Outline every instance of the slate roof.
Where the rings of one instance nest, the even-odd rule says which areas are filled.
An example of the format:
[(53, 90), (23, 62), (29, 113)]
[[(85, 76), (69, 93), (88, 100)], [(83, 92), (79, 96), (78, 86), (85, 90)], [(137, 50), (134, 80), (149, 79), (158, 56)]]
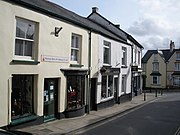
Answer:
[(82, 27), (86, 29), (91, 30), (105, 36), (115, 40), (129, 45), (126, 40), (124, 40), (108, 30), (102, 27), (88, 19), (81, 16), (60, 6), (54, 3), (50, 2), (46, 0), (5, 0), (11, 2), (11, 3), (15, 3), (30, 9), (56, 18), (62, 21), (64, 21), (68, 23), (71, 23), (80, 27)]
[(156, 50), (148, 50), (145, 54), (142, 59), (142, 63), (147, 63), (147, 62), (153, 53), (154, 54), (158, 54), (158, 51)]
[(148, 50), (145, 55), (144, 55), (142, 59), (142, 63), (147, 63), (147, 62), (151, 56), (152, 54), (156, 54), (159, 53), (160, 56), (161, 54), (161, 58), (162, 56), (165, 60), (165, 62), (168, 62), (171, 57), (175, 52), (180, 51), (180, 49), (173, 49), (172, 53), (170, 50), (171, 49), (165, 49), (163, 50), (158, 50), (161, 51), (162, 53), (162, 54), (158, 52), (159, 51), (157, 50)]

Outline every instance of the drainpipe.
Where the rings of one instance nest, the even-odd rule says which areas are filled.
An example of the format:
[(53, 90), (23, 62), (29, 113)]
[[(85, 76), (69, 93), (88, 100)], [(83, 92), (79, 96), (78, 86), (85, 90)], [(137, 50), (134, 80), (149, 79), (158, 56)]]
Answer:
[(89, 36), (88, 51), (88, 78), (87, 89), (87, 93), (86, 98), (87, 96), (86, 100), (87, 98), (87, 114), (89, 114), (90, 110), (90, 106), (91, 102), (90, 104), (91, 92), (91, 30), (88, 31)]
[(11, 81), (13, 76), (11, 75), (8, 79), (8, 94), (7, 98), (8, 108), (8, 117), (7, 120), (9, 125), (11, 121), (11, 117), (10, 119), (11, 115), (11, 110), (10, 106), (11, 108), (10, 102), (11, 104), (11, 91), (12, 93), (11, 86)]
[(133, 87), (134, 81), (132, 68), (133, 64), (133, 46), (131, 46), (131, 70), (130, 68), (131, 72), (131, 100), (133, 100)]

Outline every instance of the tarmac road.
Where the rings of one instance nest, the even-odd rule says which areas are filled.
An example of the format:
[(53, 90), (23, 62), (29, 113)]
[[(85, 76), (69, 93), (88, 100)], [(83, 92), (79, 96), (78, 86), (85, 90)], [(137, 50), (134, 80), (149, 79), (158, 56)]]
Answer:
[(88, 129), (85, 131), (80, 131), (74, 134), (89, 135), (180, 135), (180, 93), (166, 93), (167, 97), (166, 95), (165, 97), (150, 103), (140, 108), (126, 114), (122, 116), (118, 116), (114, 119), (103, 124), (94, 126), (93, 128)]

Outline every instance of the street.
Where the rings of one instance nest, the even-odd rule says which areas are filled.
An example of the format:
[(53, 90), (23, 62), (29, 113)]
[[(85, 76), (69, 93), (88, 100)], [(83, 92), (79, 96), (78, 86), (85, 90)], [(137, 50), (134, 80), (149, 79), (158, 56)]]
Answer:
[(180, 126), (180, 93), (166, 93), (165, 92), (166, 96), (162, 98), (148, 104), (140, 108), (126, 114), (122, 116), (120, 116), (106, 123), (100, 124), (93, 127), (89, 129), (86, 129), (86, 131), (80, 131), (74, 134), (91, 135), (177, 135), (179, 134), (178, 129)]

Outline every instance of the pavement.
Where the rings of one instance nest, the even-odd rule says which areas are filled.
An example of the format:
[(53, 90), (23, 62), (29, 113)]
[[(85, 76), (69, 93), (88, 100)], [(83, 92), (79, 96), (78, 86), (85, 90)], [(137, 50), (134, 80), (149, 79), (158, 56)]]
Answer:
[(164, 96), (165, 95), (158, 94), (156, 98), (156, 96), (155, 93), (146, 93), (146, 101), (144, 101), (144, 92), (143, 94), (136, 96), (134, 96), (132, 100), (124, 103), (118, 104), (116, 104), (110, 107), (96, 111), (90, 111), (90, 113), (83, 116), (78, 117), (74, 118), (66, 118), (58, 120), (56, 120), (41, 124), (41, 125), (30, 126), (23, 128), (17, 130), (28, 132), (33, 134), (34, 135), (56, 135), (69, 134), (73, 134), (73, 132), (80, 130), (82, 130), (94, 125), (107, 120), (124, 113), (129, 111), (147, 104)]

